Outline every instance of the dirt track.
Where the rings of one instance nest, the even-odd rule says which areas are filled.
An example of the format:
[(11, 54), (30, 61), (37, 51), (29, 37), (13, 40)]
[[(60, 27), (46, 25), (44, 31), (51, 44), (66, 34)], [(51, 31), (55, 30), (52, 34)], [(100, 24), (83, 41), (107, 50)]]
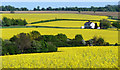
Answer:
[[(68, 13), (77, 14), (83, 14), (94, 15), (107, 16), (118, 16), (118, 12), (95, 12), (95, 13), (90, 11), (86, 11), (78, 13), (78, 11), (15, 11), (15, 13), (65, 13), (70, 14)], [(0, 13), (10, 13), (10, 11), (0, 11)]]

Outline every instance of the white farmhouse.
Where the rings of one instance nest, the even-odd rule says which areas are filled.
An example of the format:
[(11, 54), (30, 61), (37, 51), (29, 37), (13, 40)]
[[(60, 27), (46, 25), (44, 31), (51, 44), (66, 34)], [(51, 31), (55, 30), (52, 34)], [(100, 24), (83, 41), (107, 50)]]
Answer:
[(94, 29), (95, 27), (95, 23), (89, 21), (85, 23), (84, 26), (85, 29)]

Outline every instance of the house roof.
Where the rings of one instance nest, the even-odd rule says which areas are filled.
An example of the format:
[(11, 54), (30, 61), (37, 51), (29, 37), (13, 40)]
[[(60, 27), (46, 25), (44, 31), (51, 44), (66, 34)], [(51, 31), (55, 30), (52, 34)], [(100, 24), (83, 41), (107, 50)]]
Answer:
[(86, 22), (85, 25), (89, 25), (93, 22)]

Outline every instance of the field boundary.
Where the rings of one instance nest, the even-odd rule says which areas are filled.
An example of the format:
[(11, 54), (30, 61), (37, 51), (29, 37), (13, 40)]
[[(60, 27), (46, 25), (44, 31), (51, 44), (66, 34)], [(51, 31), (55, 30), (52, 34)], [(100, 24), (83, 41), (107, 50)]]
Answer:
[[(47, 20), (34, 22), (30, 23), (30, 24), (43, 23), (47, 22), (60, 21), (64, 21), (62, 20), (67, 21), (90, 21), (88, 20), (76, 19), (50, 19), (52, 20)], [(99, 20), (89, 20), (92, 21), (98, 21), (99, 23)], [(111, 22), (113, 22), (112, 20)]]

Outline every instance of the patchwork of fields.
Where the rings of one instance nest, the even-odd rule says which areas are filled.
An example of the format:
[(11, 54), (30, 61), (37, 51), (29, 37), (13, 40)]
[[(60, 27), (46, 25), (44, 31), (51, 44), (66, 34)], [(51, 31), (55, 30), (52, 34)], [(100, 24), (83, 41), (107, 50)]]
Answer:
[[(90, 15), (76, 14), (2, 14), (2, 17), (5, 17), (17, 19), (27, 19), (25, 20), (29, 23), (34, 23), (34, 22), (37, 24), (29, 24), (26, 26), (50, 26), (65, 27), (80, 27), (85, 25), (83, 24), (89, 20), (94, 20), (98, 21), (102, 19), (106, 19), (111, 20), (109, 21), (114, 21), (116, 20), (108, 19), (108, 17), (106, 16), (94, 16), (96, 15), (92, 16), (94, 15)], [(61, 20), (63, 21), (53, 21), (41, 23), (38, 22), (43, 21), (49, 20), (47, 21), (51, 20), (55, 20), (56, 19), (71, 19), (71, 20), (67, 21)], [(74, 20), (79, 20), (77, 21), (72, 21), (72, 19)], [(79, 21), (81, 20), (87, 20), (85, 21)], [(99, 22), (96, 22), (98, 24), (99, 26)], [(95, 21), (93, 22), (95, 23)]]
[(40, 21), (46, 20), (57, 19), (55, 18), (60, 19), (81, 19), (84, 20), (82, 19), (87, 20), (99, 20), (104, 18), (105, 19), (109, 18), (106, 16), (96, 16), (90, 15), (76, 14), (2, 14), (2, 17), (14, 18), (19, 19), (26, 19), (28, 23), (30, 23)]
[[(98, 23), (99, 26), (99, 22), (96, 22), (98, 21), (102, 19), (106, 19), (111, 20), (109, 21), (114, 21), (116, 20), (108, 19), (108, 17), (106, 16), (98, 16), (78, 14), (2, 14), (2, 17), (6, 17), (5, 16), (9, 18), (24, 19), (26, 19), (28, 23), (36, 23), (34, 24), (27, 24), (27, 26), (44, 26), (59, 27), (74, 27), (81, 28), (79, 27), (84, 26), (84, 23), (88, 21), (87, 20), (98, 20), (96, 21), (92, 21), (95, 23)], [(59, 33), (63, 33), (67, 35), (69, 39), (70, 38), (75, 38), (73, 37), (77, 34), (82, 34), (85, 40), (91, 39), (94, 36), (100, 36), (104, 38), (107, 42), (113, 43), (117, 43), (118, 41), (118, 32), (115, 30), (95, 30), (91, 29), (93, 30), (87, 29), (64, 29), (48, 28), (10, 28), (6, 29), (6, 28), (4, 29), (0, 29), (2, 32), (2, 38), (5, 39), (10, 39), (12, 36), (22, 32), (29, 32), (33, 30), (35, 30), (39, 31), (42, 35), (46, 34), (50, 35), (51, 34), (55, 35)], [(55, 19), (70, 19), (81, 20), (85, 20), (87, 21), (73, 21), (71, 20), (67, 21), (69, 20), (54, 21), (39, 23), (40, 21), (53, 20)]]
[(113, 46), (107, 47), (99, 46), (101, 47), (68, 47), (58, 48), (58, 52), (45, 53), (41, 53), (25, 54), (16, 55), (0, 56), (1, 58), (2, 56), (2, 63), (3, 68), (113, 68), (117, 67), (118, 63), (118, 47)]
[[(118, 47), (116, 46), (99, 46), (94, 47), (64, 47), (58, 48), (58, 52), (42, 53), (21, 54), (17, 55), (12, 55), (0, 56), (1, 59), (2, 57), (2, 67), (5, 68), (112, 68), (117, 67), (118, 63)], [(43, 26), (62, 27), (79, 27), (84, 26), (84, 23), (88, 21), (87, 20), (96, 20), (107, 19), (111, 21), (116, 21), (114, 20), (108, 19), (108, 17), (106, 16), (101, 16), (77, 14), (2, 14), (2, 17), (7, 16), (5, 17), (11, 18), (22, 19), (26, 19), (29, 24), (27, 24), (27, 26)], [(0, 31), (2, 35), (2, 39), (9, 39), (15, 35), (16, 35), (23, 32), (26, 33), (33, 31), (38, 31), (43, 35), (57, 35), (58, 33), (62, 33), (67, 35), (68, 38), (73, 39), (77, 34), (81, 34), (85, 40), (88, 40), (93, 38), (94, 36), (98, 36), (104, 38), (105, 41), (111, 43), (109, 44), (113, 44), (118, 43), (118, 31), (113, 29), (105, 29), (107, 30), (99, 29), (101, 30), (95, 29), (73, 29), (55, 28), (0, 28)], [(56, 21), (41, 23), (39, 23), (39, 21), (52, 20), (54, 19), (72, 19), (81, 20), (85, 20), (87, 21), (66, 21), (64, 20), (60, 21)], [(99, 26), (99, 22), (95, 21), (93, 21), (94, 23), (97, 22)], [(30, 24), (31, 23), (35, 23), (35, 24)], [(38, 22), (36, 23), (34, 22)]]

